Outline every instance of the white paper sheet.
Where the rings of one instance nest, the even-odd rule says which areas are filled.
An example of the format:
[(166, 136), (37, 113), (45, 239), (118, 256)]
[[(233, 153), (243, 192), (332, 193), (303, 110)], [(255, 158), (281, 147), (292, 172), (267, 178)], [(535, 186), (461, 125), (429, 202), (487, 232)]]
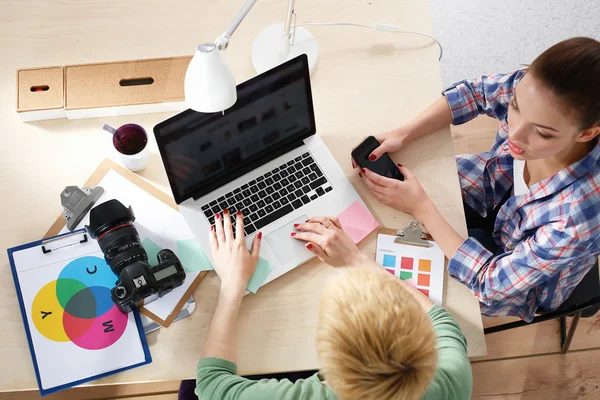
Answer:
[(376, 256), (376, 263), (382, 266), (399, 278), (404, 280), (413, 279), (418, 289), (429, 296), (429, 298), (440, 305), (442, 305), (443, 292), (443, 286), (445, 274), (444, 267), (444, 254), (435, 242), (429, 241), (430, 247), (428, 248), (394, 243), (395, 235), (379, 234), (378, 236)]
[[(127, 207), (131, 205), (136, 219), (134, 223), (141, 240), (148, 237), (163, 249), (169, 249), (177, 254), (177, 241), (194, 238), (182, 215), (171, 207), (146, 192), (113, 170), (110, 170), (98, 185), (104, 189), (104, 193), (98, 201), (95, 206), (112, 199), (117, 199)], [(187, 273), (186, 279), (182, 285), (163, 297), (143, 307), (163, 320), (171, 314), (179, 301), (197, 276), (199, 273)], [(78, 225), (77, 229), (83, 228), (89, 221), (89, 213)], [(68, 232), (66, 226), (61, 232)], [(156, 263), (155, 259), (149, 262)]]
[[(85, 243), (43, 254), (41, 245), (13, 253), (14, 260), (34, 350), (37, 361), (42, 389), (49, 389), (144, 362), (144, 350), (133, 314), (121, 314), (110, 299), (110, 284), (115, 277), (106, 264), (97, 242), (90, 240)], [(93, 312), (94, 316), (82, 315)], [(95, 273), (86, 273), (86, 268)]]

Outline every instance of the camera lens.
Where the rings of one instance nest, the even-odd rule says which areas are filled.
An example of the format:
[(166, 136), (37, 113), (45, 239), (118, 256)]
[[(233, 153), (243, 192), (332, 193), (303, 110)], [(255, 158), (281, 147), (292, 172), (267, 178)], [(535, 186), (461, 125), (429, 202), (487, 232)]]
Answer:
[(119, 276), (122, 269), (130, 263), (136, 260), (147, 262), (147, 254), (143, 248), (137, 231), (133, 225), (135, 218), (133, 211), (131, 207), (127, 208), (117, 200), (110, 200), (93, 208), (90, 213), (90, 225), (85, 227), (91, 237), (97, 240), (106, 260), (115, 274)]
[(115, 289), (115, 295), (120, 299), (122, 299), (126, 297), (127, 293), (127, 291), (125, 287), (121, 286), (117, 286)]

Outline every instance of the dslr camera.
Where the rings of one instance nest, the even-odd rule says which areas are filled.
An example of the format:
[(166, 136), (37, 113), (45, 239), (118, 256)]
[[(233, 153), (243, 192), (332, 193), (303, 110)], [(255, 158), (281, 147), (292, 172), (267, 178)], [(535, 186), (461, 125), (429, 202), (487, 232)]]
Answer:
[(117, 200), (110, 200), (91, 209), (90, 214), (90, 223), (85, 227), (91, 237), (97, 240), (107, 262), (118, 279), (111, 291), (112, 300), (122, 312), (127, 313), (143, 304), (144, 300), (152, 296), (150, 301), (163, 296), (182, 284), (185, 279), (186, 274), (178, 258), (171, 250), (163, 249), (157, 254), (158, 264), (154, 266), (149, 265), (147, 254), (142, 245), (137, 231), (133, 224), (135, 217), (131, 206), (127, 208)]

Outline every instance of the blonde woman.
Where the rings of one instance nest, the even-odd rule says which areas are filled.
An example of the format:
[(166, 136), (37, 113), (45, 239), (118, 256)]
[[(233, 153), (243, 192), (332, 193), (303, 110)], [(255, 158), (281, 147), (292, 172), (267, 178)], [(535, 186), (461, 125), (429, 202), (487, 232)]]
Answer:
[(448, 400), (470, 399), (472, 379), (465, 338), (451, 315), (419, 292), (393, 276), (365, 257), (341, 229), (338, 221), (332, 218), (316, 217), (297, 227), (300, 233), (295, 237), (310, 234), (313, 242), (320, 243), (319, 257), (332, 265), (349, 267), (339, 269), (340, 275), (324, 294), (321, 300), (317, 333), (317, 348), (321, 371), (309, 378), (295, 381), (271, 379), (252, 380), (237, 376), (235, 339), (238, 314), (247, 283), (255, 270), (261, 243), (261, 233), (255, 237), (251, 251), (247, 249), (243, 233), (243, 217), (238, 213), (235, 237), (227, 210), (222, 218), (217, 216), (215, 227), (211, 232), (214, 267), (222, 282), (217, 307), (211, 322), (198, 366), (195, 393), (200, 399), (221, 400), (245, 399), (268, 400), (335, 399), (414, 400), (421, 399)]

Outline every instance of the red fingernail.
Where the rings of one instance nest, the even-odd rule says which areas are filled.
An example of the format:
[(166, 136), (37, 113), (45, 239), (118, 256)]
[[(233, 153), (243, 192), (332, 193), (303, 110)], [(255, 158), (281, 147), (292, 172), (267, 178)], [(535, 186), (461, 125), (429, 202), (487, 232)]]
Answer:
[(262, 239), (262, 232), (259, 232), (257, 235), (259, 240)]
[(361, 172), (364, 173), (365, 173), (365, 169), (363, 168), (361, 168)]
[(242, 212), (238, 210), (237, 213), (237, 215), (242, 215)]
[(293, 232), (292, 231), (291, 236), (296, 236), (296, 234), (297, 233)]
[(216, 214), (215, 218), (218, 219), (220, 219), (220, 214)]
[(224, 215), (225, 214), (229, 213), (228, 209), (226, 207), (223, 211)]
[(298, 224), (294, 224), (294, 228), (298, 227), (300, 225)]
[(369, 160), (371, 161), (375, 161), (376, 160), (376, 156), (372, 154), (369, 156)]
[(210, 229), (211, 232), (214, 231), (214, 226), (211, 226)]
[(404, 166), (400, 163), (396, 164), (400, 167), (402, 167)]
[(313, 247), (312, 243), (308, 243), (306, 246), (307, 249), (311, 249)]
[(306, 220), (305, 223), (307, 223), (311, 220)]

